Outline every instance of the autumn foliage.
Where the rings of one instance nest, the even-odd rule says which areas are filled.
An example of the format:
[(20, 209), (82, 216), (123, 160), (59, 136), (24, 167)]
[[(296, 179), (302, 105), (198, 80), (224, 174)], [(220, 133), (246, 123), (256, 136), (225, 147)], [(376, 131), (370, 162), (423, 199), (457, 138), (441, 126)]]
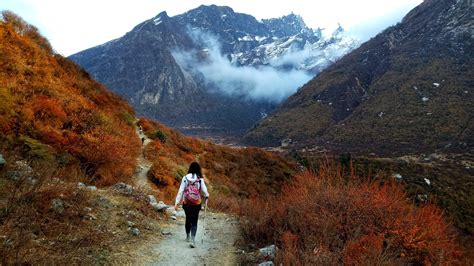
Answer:
[(139, 151), (139, 141), (134, 131), (133, 124), (134, 112), (125, 101), (109, 92), (106, 88), (90, 78), (88, 73), (67, 59), (54, 53), (48, 41), (40, 35), (35, 27), (30, 25), (11, 12), (3, 11), (0, 25), (0, 151), (12, 158), (17, 157), (29, 160), (39, 160), (59, 162), (60, 168), (79, 170), (91, 182), (108, 185), (132, 176), (136, 164), (135, 160)]
[(186, 174), (190, 163), (198, 160), (204, 171), (204, 175), (209, 188), (213, 194), (210, 201), (211, 206), (218, 209), (238, 212), (240, 208), (242, 199), (259, 196), (276, 194), (281, 188), (282, 184), (289, 180), (296, 169), (296, 165), (285, 160), (279, 156), (256, 148), (233, 148), (214, 144), (208, 141), (187, 137), (158, 123), (142, 118), (139, 123), (150, 138), (155, 139), (147, 146), (145, 154), (148, 160), (152, 161), (153, 165), (149, 172), (149, 177), (156, 185), (166, 200), (173, 201), (182, 176)]
[(285, 265), (332, 265), (336, 264), (355, 265), (415, 264), (432, 265), (454, 263), (461, 257), (460, 247), (456, 242), (450, 227), (442, 213), (438, 208), (432, 205), (417, 207), (408, 200), (401, 186), (390, 182), (382, 184), (378, 182), (356, 177), (344, 178), (338, 172), (325, 168), (317, 174), (305, 173), (296, 176), (294, 181), (284, 187), (281, 195), (269, 198), (261, 198), (250, 200), (243, 213), (248, 222), (243, 225), (244, 234), (249, 241), (263, 244), (276, 243), (282, 248), (277, 259)]

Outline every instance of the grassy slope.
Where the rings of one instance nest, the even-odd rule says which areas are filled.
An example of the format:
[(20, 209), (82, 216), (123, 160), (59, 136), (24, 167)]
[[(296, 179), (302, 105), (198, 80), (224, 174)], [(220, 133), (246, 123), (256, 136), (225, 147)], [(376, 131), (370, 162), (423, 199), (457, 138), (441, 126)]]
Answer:
[(33, 26), (29, 25), (13, 14), (4, 11), (4, 21), (0, 21), (0, 139), (0, 151), (10, 158), (17, 157), (52, 165), (67, 172), (77, 171), (83, 176), (103, 184), (112, 184), (118, 180), (130, 177), (135, 167), (135, 160), (139, 150), (139, 141), (134, 131), (133, 122), (134, 112), (125, 101), (111, 93), (106, 88), (89, 78), (88, 74), (77, 66), (59, 55), (53, 53), (48, 41), (41, 36)]
[(230, 208), (236, 210), (240, 207), (240, 199), (276, 194), (279, 190), (282, 183), (287, 182), (296, 171), (296, 164), (287, 161), (277, 155), (255, 148), (231, 148), (192, 138), (186, 137), (160, 124), (142, 118), (139, 123), (143, 126), (146, 134), (155, 140), (147, 146), (146, 156), (153, 164), (148, 177), (157, 185), (165, 199), (172, 203), (182, 176), (186, 174), (190, 163), (194, 161), (199, 161), (204, 170), (204, 174), (211, 192), (212, 206), (225, 210)]

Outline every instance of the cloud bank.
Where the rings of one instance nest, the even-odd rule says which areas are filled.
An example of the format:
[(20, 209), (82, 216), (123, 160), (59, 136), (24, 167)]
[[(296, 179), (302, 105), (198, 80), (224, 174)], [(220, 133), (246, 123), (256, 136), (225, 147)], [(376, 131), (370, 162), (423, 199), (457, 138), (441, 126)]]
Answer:
[(203, 47), (200, 51), (188, 51), (176, 50), (171, 53), (183, 70), (195, 74), (202, 74), (209, 87), (228, 96), (239, 97), (260, 101), (265, 101), (273, 103), (279, 103), (295, 92), (300, 87), (313, 77), (302, 71), (294, 70), (286, 71), (276, 69), (270, 66), (261, 66), (257, 67), (245, 66), (237, 66), (231, 63), (231, 61), (221, 53), (220, 45), (216, 37), (198, 30), (192, 30), (190, 35), (196, 43)]

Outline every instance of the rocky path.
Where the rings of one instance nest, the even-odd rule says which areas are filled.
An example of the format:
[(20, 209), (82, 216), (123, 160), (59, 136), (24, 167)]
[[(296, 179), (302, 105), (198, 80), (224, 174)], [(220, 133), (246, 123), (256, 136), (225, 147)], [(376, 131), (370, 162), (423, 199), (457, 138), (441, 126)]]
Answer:
[[(133, 264), (138, 265), (238, 265), (237, 248), (235, 244), (239, 236), (238, 220), (226, 214), (207, 211), (206, 215), (201, 210), (198, 226), (196, 241), (197, 247), (191, 248), (185, 240), (185, 231), (184, 226), (185, 218), (183, 210), (176, 212), (171, 205), (166, 211), (169, 215), (170, 219), (162, 225), (160, 237), (150, 237), (143, 243), (135, 248)], [(138, 165), (135, 176), (137, 185), (145, 187), (149, 186), (147, 178), (147, 174), (152, 164), (144, 156), (144, 149), (151, 141), (138, 127), (136, 131), (140, 139), (144, 138), (142, 149), (140, 155), (137, 159)]]
[(147, 175), (147, 174), (149, 170), (152, 165), (152, 163), (145, 158), (144, 153), (145, 148), (151, 141), (144, 133), (144, 132), (137, 127), (136, 132), (140, 139), (141, 140), (143, 139), (141, 150), (139, 157), (137, 159), (137, 170), (135, 176), (137, 185), (146, 187), (148, 186)]
[(168, 225), (162, 232), (165, 238), (154, 248), (159, 257), (149, 265), (237, 265), (237, 250), (235, 244), (238, 237), (238, 223), (236, 219), (221, 213), (207, 213), (207, 217), (201, 212), (196, 239), (196, 248), (191, 248), (185, 240), (184, 217), (178, 218), (175, 222)]

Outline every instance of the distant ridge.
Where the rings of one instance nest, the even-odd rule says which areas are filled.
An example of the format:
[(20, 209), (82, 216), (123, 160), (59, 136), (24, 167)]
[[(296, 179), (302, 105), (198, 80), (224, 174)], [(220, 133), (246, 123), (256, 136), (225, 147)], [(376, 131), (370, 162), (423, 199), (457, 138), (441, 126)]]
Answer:
[(85, 68), (93, 77), (124, 97), (135, 107), (139, 114), (154, 118), (187, 133), (202, 135), (211, 134), (240, 135), (274, 108), (280, 101), (293, 93), (300, 86), (340, 57), (357, 46), (358, 42), (346, 36), (341, 27), (331, 38), (326, 39), (322, 37), (321, 30), (308, 28), (300, 16), (292, 14), (279, 18), (260, 21), (249, 15), (234, 12), (230, 7), (202, 6), (171, 18), (164, 12), (138, 25), (122, 37), (72, 55), (70, 58)]
[(426, 152), (440, 151), (471, 152), (473, 147), (474, 81), (474, 59), (472, 7), (465, 1), (443, 0), (425, 1), (406, 15), (401, 23), (387, 29), (338, 61), (320, 74), (287, 100), (246, 135), (246, 143), (264, 146), (279, 146), (284, 141), (296, 147), (345, 151), (385, 153)]

